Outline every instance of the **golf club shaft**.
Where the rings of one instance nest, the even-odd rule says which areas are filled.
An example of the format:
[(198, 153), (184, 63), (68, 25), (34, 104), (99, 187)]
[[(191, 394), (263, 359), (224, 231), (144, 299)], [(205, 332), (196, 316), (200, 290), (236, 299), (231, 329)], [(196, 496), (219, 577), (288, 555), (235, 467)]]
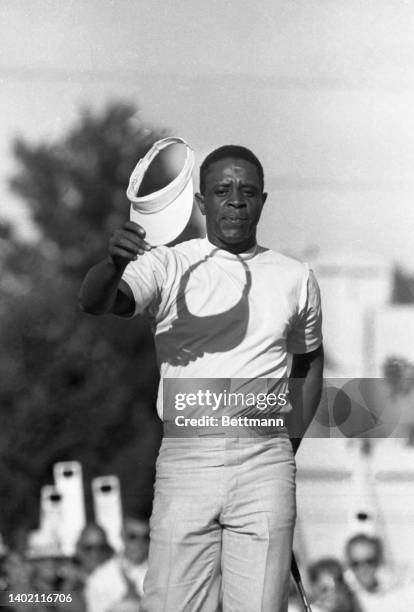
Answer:
[(291, 565), (291, 572), (296, 584), (299, 593), (302, 600), (303, 605), (306, 612), (312, 612), (309, 601), (308, 600), (302, 583), (301, 576), (299, 570), (294, 553), (292, 550)]

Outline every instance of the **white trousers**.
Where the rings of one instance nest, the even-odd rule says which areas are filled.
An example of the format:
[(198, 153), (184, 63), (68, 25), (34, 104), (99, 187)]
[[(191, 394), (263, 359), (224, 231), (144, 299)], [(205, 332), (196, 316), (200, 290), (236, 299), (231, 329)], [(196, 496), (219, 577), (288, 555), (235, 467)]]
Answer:
[(287, 437), (264, 437), (251, 438), (203, 437), (186, 439), (164, 438), (157, 462), (154, 504), (151, 520), (151, 537), (148, 572), (146, 576), (141, 611), (147, 612), (283, 612), (287, 610), (292, 542), (296, 514), (295, 491), (295, 478), (296, 468), (290, 442)]

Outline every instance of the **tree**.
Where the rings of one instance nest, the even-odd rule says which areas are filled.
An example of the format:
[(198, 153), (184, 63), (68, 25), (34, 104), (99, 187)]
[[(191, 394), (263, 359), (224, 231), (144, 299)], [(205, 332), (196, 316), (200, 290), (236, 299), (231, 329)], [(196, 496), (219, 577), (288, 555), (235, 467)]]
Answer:
[[(1, 300), (0, 375), (4, 383), (0, 390), (0, 448), (2, 512), (0, 529), (6, 533), (22, 524), (35, 526), (40, 485), (51, 482), (53, 463), (60, 460), (81, 460), (86, 483), (94, 476), (116, 472), (120, 475), (126, 512), (149, 511), (152, 497), (153, 466), (160, 438), (160, 425), (154, 410), (157, 376), (153, 340), (148, 324), (142, 318), (127, 322), (106, 317), (96, 318), (81, 313), (77, 304), (79, 285), (86, 270), (105, 255), (109, 234), (127, 218), (129, 207), (125, 194), (130, 172), (138, 160), (163, 133), (152, 131), (142, 123), (135, 108), (128, 104), (112, 104), (99, 115), (85, 108), (76, 125), (57, 143), (30, 144), (21, 139), (15, 140), (14, 151), (19, 167), (10, 184), (28, 205), (42, 238), (34, 245), (21, 245), (5, 230), (0, 238), (8, 247), (2, 262)], [(146, 182), (145, 189), (153, 190), (164, 186), (171, 178), (160, 160)]]
[[(160, 132), (156, 133), (148, 128), (138, 119), (139, 115), (133, 106), (126, 104), (112, 104), (100, 115), (95, 115), (88, 109), (83, 110), (78, 124), (59, 143), (31, 145), (18, 138), (14, 144), (14, 153), (22, 169), (10, 182), (12, 188), (28, 203), (35, 222), (39, 227), (44, 238), (58, 248), (63, 270), (79, 277), (105, 252), (109, 234), (127, 218), (129, 206), (124, 195), (130, 174), (138, 159), (144, 156), (155, 140), (166, 135)], [(151, 191), (162, 187), (172, 180), (161, 161), (155, 161), (142, 188)]]

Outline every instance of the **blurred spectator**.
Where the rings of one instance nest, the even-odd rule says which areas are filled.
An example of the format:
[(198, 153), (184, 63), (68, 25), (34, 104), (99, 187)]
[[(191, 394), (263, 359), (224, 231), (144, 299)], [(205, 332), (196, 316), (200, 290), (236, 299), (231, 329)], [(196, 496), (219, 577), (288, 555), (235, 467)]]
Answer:
[[(400, 612), (404, 609), (414, 610), (414, 588), (407, 583), (407, 576), (405, 572), (392, 571), (384, 562), (382, 540), (378, 537), (361, 533), (349, 539), (346, 545), (345, 554), (348, 567), (346, 574), (347, 579), (352, 589), (357, 595), (363, 607), (364, 612)], [(408, 607), (403, 607), (402, 598), (399, 602), (400, 594), (406, 599)]]
[(143, 582), (147, 567), (147, 562), (149, 539), (149, 526), (147, 521), (135, 518), (125, 518), (122, 534), (123, 548), (122, 554), (116, 555), (102, 565), (91, 574), (87, 581), (86, 590), (87, 612), (138, 612), (139, 604), (143, 591)]
[(60, 568), (61, 562), (64, 557), (60, 548), (57, 543), (44, 534), (39, 532), (32, 534), (26, 554), (26, 557), (30, 564), (30, 580), (31, 588), (36, 592), (46, 593), (59, 591), (62, 585), (62, 578), (60, 572)]
[[(26, 576), (26, 572), (22, 571), (22, 563), (19, 555), (15, 554), (6, 547), (1, 534), (0, 535), (0, 591), (12, 591), (14, 584), (26, 586), (28, 583), (26, 579), (23, 583), (21, 579), (22, 576)], [(15, 608), (6, 604), (7, 599), (3, 599), (1, 603), (1, 608), (2, 612), (16, 612)]]
[(112, 557), (114, 551), (108, 541), (105, 530), (99, 525), (95, 523), (88, 523), (83, 529), (80, 534), (77, 542), (75, 560), (79, 568), (85, 579), (100, 565)]
[(308, 574), (311, 587), (313, 604), (312, 608), (314, 612), (361, 612), (361, 608), (355, 596), (345, 581), (342, 567), (339, 561), (333, 558), (323, 558), (311, 565), (308, 569)]
[(6, 565), (8, 550), (4, 543), (2, 535), (0, 533), (0, 590), (6, 590), (8, 587), (8, 580), (7, 576)]
[(354, 591), (374, 594), (383, 592), (388, 587), (384, 583), (384, 575), (381, 576), (380, 569), (383, 564), (383, 549), (381, 540), (377, 537), (362, 533), (354, 536), (347, 542), (345, 552), (346, 560), (349, 570), (346, 574)]
[[(57, 543), (41, 532), (36, 532), (31, 535), (26, 553), (29, 573), (28, 576), (29, 582), (24, 592), (46, 596), (50, 594), (58, 593), (62, 591), (63, 583), (61, 572), (61, 564), (64, 558), (61, 550)], [(56, 612), (61, 609), (58, 602), (49, 604), (40, 601), (32, 604), (22, 604), (22, 609), (39, 612)]]
[[(40, 599), (32, 602), (13, 603), (13, 609), (28, 612), (60, 612), (64, 610), (68, 612), (84, 612), (85, 608), (83, 593), (74, 589), (72, 584), (66, 584), (65, 575), (65, 567), (71, 564), (72, 560), (64, 556), (57, 542), (50, 538), (49, 534), (38, 531), (31, 534), (24, 559), (17, 553), (11, 553), (8, 558), (7, 569), (9, 580), (9, 590), (15, 593), (38, 595)], [(70, 601), (59, 599), (59, 595), (65, 596), (70, 593)], [(49, 595), (53, 596), (53, 602), (41, 601)]]
[(105, 530), (100, 526), (95, 523), (88, 523), (82, 530), (79, 536), (76, 546), (75, 558), (62, 563), (61, 572), (64, 583), (63, 585), (65, 592), (71, 593), (72, 597), (82, 604), (82, 609), (86, 608), (85, 597), (85, 588), (87, 579), (89, 575), (112, 556), (114, 551), (108, 542)]
[(4, 575), (4, 579), (6, 582), (6, 589), (15, 592), (26, 592), (30, 581), (30, 565), (22, 555), (15, 551), (11, 550), (2, 561)]

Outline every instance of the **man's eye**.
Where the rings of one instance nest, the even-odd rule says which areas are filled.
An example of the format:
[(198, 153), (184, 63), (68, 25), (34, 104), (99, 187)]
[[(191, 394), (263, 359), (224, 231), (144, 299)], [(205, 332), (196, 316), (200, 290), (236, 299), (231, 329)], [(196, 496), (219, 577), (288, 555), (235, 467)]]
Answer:
[(221, 196), (226, 194), (229, 191), (225, 188), (219, 188), (215, 190), (216, 195), (217, 195)]
[(244, 191), (244, 195), (248, 197), (252, 197), (256, 195), (256, 194), (255, 190), (249, 189), (245, 189)]

